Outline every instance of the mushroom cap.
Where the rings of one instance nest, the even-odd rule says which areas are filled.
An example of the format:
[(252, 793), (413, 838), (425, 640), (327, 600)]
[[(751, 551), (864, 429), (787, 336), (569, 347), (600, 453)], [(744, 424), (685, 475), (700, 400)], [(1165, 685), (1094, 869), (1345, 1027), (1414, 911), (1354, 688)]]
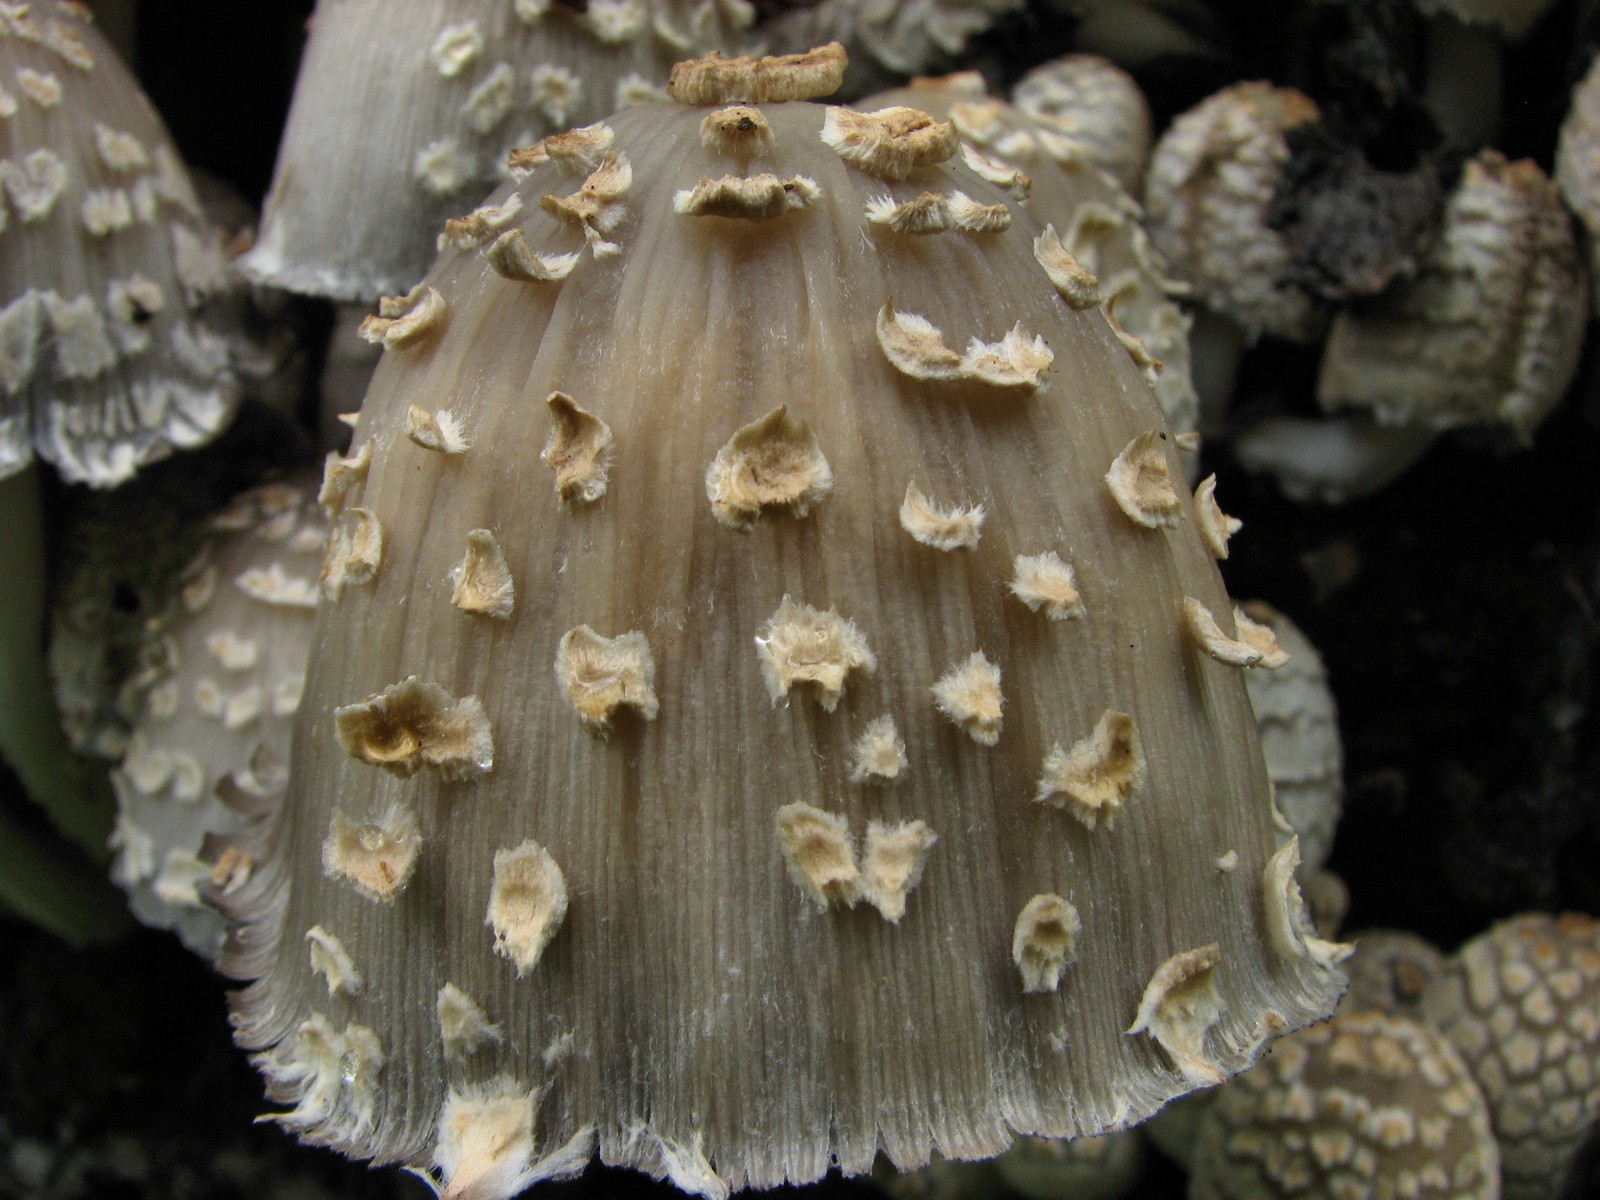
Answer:
[(1497, 1200), (1498, 1162), (1484, 1101), (1461, 1058), (1445, 1038), (1411, 1019), (1374, 1012), (1341, 1013), (1330, 1021), (1280, 1039), (1257, 1067), (1220, 1089), (1207, 1109), (1191, 1165), (1190, 1200), (1330, 1200), (1344, 1196), (1413, 1196), (1423, 1200)]
[(1267, 226), (1268, 210), (1291, 152), (1285, 135), (1297, 126), (1320, 119), (1316, 104), (1300, 91), (1252, 81), (1224, 88), (1174, 120), (1155, 145), (1146, 178), (1144, 195), (1150, 238), (1177, 277), (1193, 287), (1198, 300), (1236, 321), (1252, 335), (1264, 333), (1298, 342), (1315, 341), (1324, 325), (1324, 307), (1289, 280), (1294, 253), (1285, 236)]
[(1337, 708), (1323, 663), (1313, 644), (1287, 616), (1261, 601), (1243, 606), (1248, 617), (1268, 627), (1289, 659), (1279, 670), (1249, 672), (1245, 678), (1278, 811), (1299, 840), (1303, 878), (1324, 865), (1331, 850), (1342, 806), (1342, 744), (1339, 733)]
[(746, 0), (597, 0), (575, 5), (538, 0), (320, 0), (315, 11), (257, 242), (240, 264), (250, 277), (291, 291), (369, 304), (382, 294), (404, 292), (428, 269), (441, 225), (505, 179), (508, 150), (648, 97), (659, 98), (670, 65), (683, 55), (731, 45), (754, 16)]
[(1371, 1009), (1424, 1021), (1423, 998), (1428, 985), (1445, 971), (1447, 957), (1438, 948), (1417, 934), (1401, 930), (1376, 929), (1363, 931), (1351, 938), (1356, 948), (1345, 963), (1351, 985), (1340, 1005), (1344, 1011)]
[[(207, 539), (179, 573), (169, 609), (147, 624), (142, 666), (126, 687), (122, 705), (135, 716), (129, 745), (112, 777), (118, 800), (113, 876), (129, 893), (135, 914), (146, 924), (175, 929), (198, 954), (215, 957), (223, 934), (223, 919), (201, 900), (214, 866), (203, 854), (206, 834), (231, 835), (245, 828), (246, 818), (277, 799), (286, 779), (293, 725), (310, 652), (317, 574), (327, 533), (326, 519), (315, 503), (316, 483), (302, 479), (296, 483), (271, 483), (242, 494), (206, 522)], [(234, 860), (217, 885), (225, 890), (238, 886), (250, 865)]]
[[(1155, 399), (1109, 327), (1063, 301), (1033, 253), (1042, 228), (958, 159), (953, 129), (903, 108), (872, 116), (785, 99), (826, 92), (843, 62), (830, 50), (796, 64), (703, 60), (680, 69), (673, 90), (711, 100), (700, 107), (645, 105), (519, 153), (528, 175), (477, 210), (482, 246), (451, 247), (412, 295), (385, 301), (368, 331), (387, 344), (348, 456), (330, 459), (322, 499), (338, 514), (324, 576), (340, 594), (321, 608), (286, 804), (242, 845), (258, 866), (228, 906), (243, 918), (223, 967), (253, 981), (233, 1002), (236, 1029), (289, 1109), (275, 1118), (310, 1141), (428, 1171), (448, 1195), (498, 1196), (600, 1158), (650, 1171), (700, 1195), (868, 1170), (880, 1149), (898, 1167), (1000, 1153), (1017, 1133), (1067, 1136), (1128, 1126), (1174, 1095), (1246, 1066), (1267, 1037), (1330, 1010), (1343, 980), (1322, 948), (1307, 941), (1273, 842), (1265, 779), (1243, 684), (1184, 630), (1184, 594), (1230, 618)], [(904, 521), (909, 482), (940, 510), (985, 508), (980, 538), (933, 545)], [(961, 224), (924, 237), (873, 222), (879, 200), (946, 208), (959, 189)], [(305, 951), (313, 927), (338, 939), (366, 986), (331, 997)], [(1011, 592), (1018, 559), (1043, 553), (1027, 579), (1062, 596), (1073, 566), (1083, 614), (1043, 612)]]
[(1423, 993), (1423, 1009), (1429, 1021), (1462, 1053), (1485, 1097), (1500, 1150), (1505, 1200), (1542, 1200), (1560, 1195), (1600, 1111), (1600, 923), (1590, 916), (1571, 914), (1527, 914), (1499, 923), (1461, 947)]
[(1555, 179), (1562, 196), (1585, 230), (1591, 288), (1591, 310), (1600, 302), (1592, 294), (1600, 279), (1600, 243), (1595, 239), (1600, 227), (1600, 58), (1596, 58), (1574, 91), (1571, 106), (1561, 127), (1555, 161)]
[(1328, 410), (1367, 409), (1382, 421), (1445, 428), (1471, 424), (1500, 425), (1525, 440), (1561, 399), (1577, 368), (1587, 314), (1588, 283), (1569, 216), (1554, 185), (1530, 159), (1513, 162), (1488, 149), (1470, 160), (1447, 204), (1440, 235), (1425, 254), (1415, 277), (1394, 284), (1367, 306), (1342, 310), (1330, 330), (1317, 387), (1319, 403)]
[(39, 454), (68, 480), (105, 488), (123, 482), (148, 462), (209, 440), (230, 421), (238, 400), (226, 338), (232, 326), (216, 302), (231, 287), (220, 235), (205, 223), (193, 187), (158, 116), (79, 3), (41, 0), (0, 11), (0, 187), (0, 233), (10, 250), (0, 258), (0, 474), (9, 474)]
[(1152, 119), (1147, 101), (1133, 78), (1109, 60), (1093, 54), (1069, 54), (1042, 64), (1026, 73), (1011, 89), (1012, 102), (1036, 122), (1082, 146), (1088, 158), (1110, 174), (1131, 195), (1142, 194), (1143, 176), (1152, 145)]
[(776, 53), (798, 52), (833, 40), (844, 44), (853, 63), (842, 94), (852, 98), (897, 76), (914, 75), (941, 68), (966, 50), (969, 40), (991, 28), (1000, 18), (1023, 7), (1021, 0), (914, 0), (887, 4), (879, 0), (821, 0), (817, 3), (798, 3), (759, 25), (760, 41)]
[(1142, 344), (1129, 352), (1144, 370), (1174, 433), (1194, 432), (1198, 418), (1198, 402), (1190, 369), (1189, 319), (1171, 297), (1187, 290), (1167, 275), (1166, 265), (1145, 234), (1143, 210), (1096, 154), (1088, 137), (1089, 122), (1069, 128), (984, 92), (980, 75), (964, 73), (916, 81), (908, 88), (881, 93), (862, 103), (868, 106), (909, 105), (954, 122), (965, 143), (980, 156), (977, 162), (994, 182), (1010, 171), (1024, 177), (1005, 184), (1017, 194), (1017, 205), (1054, 230), (1062, 246), (1087, 273), (1109, 320)]

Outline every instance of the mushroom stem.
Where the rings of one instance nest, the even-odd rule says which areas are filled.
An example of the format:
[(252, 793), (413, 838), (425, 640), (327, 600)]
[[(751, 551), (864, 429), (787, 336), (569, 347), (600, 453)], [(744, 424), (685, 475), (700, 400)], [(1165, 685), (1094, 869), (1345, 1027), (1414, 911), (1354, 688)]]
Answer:
[(1247, 347), (1248, 333), (1238, 321), (1204, 306), (1199, 306), (1194, 309), (1189, 335), (1192, 377), (1199, 404), (1197, 428), (1203, 438), (1223, 437), (1227, 434), (1228, 414), (1235, 388), (1240, 363)]
[(64, 853), (62, 845), (0, 810), (0, 906), (51, 932), (76, 948), (117, 938), (132, 925), (122, 897), (100, 871), (73, 853)]
[(62, 833), (102, 861), (112, 823), (112, 805), (108, 782), (72, 754), (56, 715), (44, 653), (45, 551), (37, 469), (31, 466), (0, 481), (0, 528), (7, 530), (11, 557), (0, 585), (0, 755), (13, 767), (31, 798), (42, 806)]
[(1425, 44), (1425, 106), (1451, 141), (1472, 149), (1495, 144), (1502, 120), (1503, 96), (1503, 66), (1500, 34), (1490, 25), (1466, 22), (1448, 13), (1441, 13), (1428, 20)]
[(1377, 492), (1388, 485), (1425, 454), (1439, 432), (1417, 425), (1383, 424), (1365, 417), (1310, 419), (1282, 416), (1266, 418), (1236, 432), (1233, 450), (1247, 471), (1271, 474), (1290, 500), (1338, 504)]

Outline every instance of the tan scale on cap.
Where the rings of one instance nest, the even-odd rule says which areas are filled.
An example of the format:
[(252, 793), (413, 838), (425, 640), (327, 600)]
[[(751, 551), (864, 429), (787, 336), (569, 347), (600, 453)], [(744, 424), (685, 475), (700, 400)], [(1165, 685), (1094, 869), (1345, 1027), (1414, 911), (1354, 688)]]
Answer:
[[(1163, 423), (1146, 381), (1104, 320), (1063, 300), (1032, 252), (1043, 227), (939, 139), (936, 120), (899, 113), (876, 124), (884, 153), (836, 149), (823, 105), (758, 103), (771, 145), (702, 140), (707, 111), (748, 100), (711, 88), (702, 106), (639, 107), (525, 157), (527, 177), (488, 199), (537, 254), (579, 256), (564, 279), (508, 279), (479, 247), (450, 245), (426, 280), (447, 313), (435, 337), (385, 350), (349, 455), (331, 459), (326, 499), (340, 514), (369, 510), (385, 530), (381, 570), (323, 608), (289, 803), (246, 846), (271, 858), (242, 894), (247, 916), (226, 967), (255, 981), (235, 998), (235, 1019), (303, 1139), (427, 1172), (443, 1194), (495, 1198), (599, 1156), (705, 1195), (868, 1171), (880, 1150), (901, 1166), (1000, 1153), (1018, 1133), (1067, 1136), (1129, 1125), (1194, 1085), (1243, 1069), (1272, 1034), (1327, 1013), (1342, 983), (1327, 962), (1272, 942), (1261, 928), (1273, 834), (1266, 781), (1239, 672), (1195, 650), (1178, 619), (1184, 594), (1221, 613), (1230, 605), (1185, 487), (1164, 525), (1131, 520), (1104, 478), (1122, 449)], [(1087, 737), (1107, 710), (1130, 714), (1142, 768), (1104, 772), (1129, 789), (1117, 821), (1092, 828), (1034, 797), (1048, 752)], [(602, 416), (611, 437), (605, 492), (589, 504), (557, 504), (542, 456), (556, 391)], [(868, 220), (868, 200), (936, 192), (1012, 208), (1009, 228), (909, 238)], [(693, 214), (674, 201), (699, 181), (763, 175), (812, 181), (812, 200), (777, 216)], [(307, 1117), (325, 1045), (352, 1025), (371, 1032), (383, 1052), (379, 1087)], [(469, 533), (492, 529), (517, 600), (503, 621), (452, 602)], [(541, 203), (625, 162), (630, 180), (594, 253), (588, 229)], [(985, 511), (981, 538), (943, 551), (906, 533), (907, 481), (937, 505)], [(1037, 922), (1022, 952), (1056, 986), (1031, 990), (1016, 961), (1019, 914), (1038, 896), (1056, 896), (1076, 914), (1069, 948)], [(465, 1057), (442, 1040), (437, 998), (449, 983), (500, 1033)], [(951, 349), (950, 370), (919, 373), (882, 330), (913, 313)], [(335, 931), (365, 982), (332, 996), (305, 952), (309, 928)], [(453, 413), (468, 447), (445, 455), (410, 437), (412, 408)], [(324, 868), (324, 846), (350, 828), (370, 850), (356, 876)], [(506, 904), (510, 852), (526, 865), (520, 903)], [(1030, 585), (1013, 594), (1019, 557), (1036, 559)], [(1149, 452), (1179, 473), (1171, 436)]]
[(1552, 1200), (1561, 1195), (1600, 1116), (1600, 922), (1586, 914), (1526, 914), (1500, 923), (1462, 946), (1423, 992), (1425, 1017), (1458, 1049), (1484, 1093), (1500, 1152), (1505, 1200)]
[(143, 465), (213, 438), (230, 421), (239, 399), (226, 336), (234, 329), (219, 302), (232, 285), (221, 234), (203, 220), (199, 200), (164, 125), (81, 5), (54, 0), (0, 7), (0, 476), (22, 468), (36, 453), (68, 480), (107, 488), (126, 481)]
[(1460, 1057), (1445, 1038), (1413, 1020), (1371, 1012), (1345, 1014), (1279, 1040), (1259, 1066), (1220, 1089), (1204, 1114), (1190, 1168), (1190, 1200), (1330, 1200), (1350, 1196), (1406, 1196), (1421, 1200), (1495, 1200), (1499, 1195), (1497, 1158), (1484, 1101)]

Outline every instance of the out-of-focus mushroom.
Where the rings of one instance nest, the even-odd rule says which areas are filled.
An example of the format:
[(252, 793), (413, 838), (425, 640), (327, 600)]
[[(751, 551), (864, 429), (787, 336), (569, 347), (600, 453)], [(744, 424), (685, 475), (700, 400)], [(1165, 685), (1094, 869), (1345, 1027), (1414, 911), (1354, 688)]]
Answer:
[(776, 53), (796, 52), (833, 40), (845, 45), (850, 61), (841, 92), (847, 98), (860, 96), (873, 89), (891, 86), (901, 78), (947, 68), (967, 47), (969, 40), (989, 29), (1000, 18), (1023, 9), (1022, 0), (913, 0), (904, 3), (881, 0), (823, 0), (791, 4), (785, 11), (761, 23), (757, 31), (763, 44)]
[[(235, 1023), (301, 1138), (426, 1171), (446, 1194), (499, 1196), (602, 1155), (706, 1194), (867, 1170), (879, 1149), (901, 1166), (999, 1153), (1015, 1131), (1063, 1136), (1127, 1126), (1172, 1096), (1245, 1067), (1269, 1035), (1328, 1011), (1342, 983), (1333, 952), (1307, 932), (1273, 840), (1265, 780), (1238, 665), (1271, 656), (1228, 603), (1154, 396), (1107, 323), (1064, 300), (1034, 252), (1044, 229), (959, 157), (956, 128), (910, 108), (867, 112), (791, 102), (832, 91), (844, 66), (837, 46), (795, 59), (703, 59), (677, 69), (674, 107), (641, 107), (517, 152), (521, 186), (498, 190), (414, 293), (387, 301), (367, 328), (387, 346), (348, 455), (331, 458), (321, 497), (336, 516), (324, 577), (375, 576), (323, 606), (285, 806), (240, 844), (257, 868), (226, 903), (244, 919), (223, 966), (255, 981), (235, 1002)], [(366, 986), (332, 995), (305, 948), (312, 927), (335, 939)], [(962, 210), (972, 221), (924, 235), (873, 219), (901, 205)], [(976, 539), (916, 536), (979, 508), (988, 514)], [(1211, 637), (1196, 638), (1185, 599), (1210, 615)], [(907, 524), (908, 482), (927, 500)]]
[(1396, 283), (1371, 302), (1342, 310), (1331, 329), (1318, 382), (1318, 399), (1327, 410), (1363, 409), (1390, 423), (1437, 429), (1486, 424), (1525, 442), (1563, 395), (1576, 369), (1587, 312), (1587, 282), (1569, 216), (1554, 185), (1529, 159), (1511, 163), (1496, 151), (1485, 151), (1469, 161), (1448, 203), (1440, 235), (1423, 258), (1416, 276)]
[(1031, 1200), (1116, 1200), (1133, 1192), (1144, 1172), (1147, 1151), (1137, 1130), (1124, 1130), (1115, 1133), (1066, 1141), (1058, 1139), (1023, 1138), (995, 1162), (1001, 1181), (1014, 1192)]
[(292, 731), (310, 652), (319, 567), (328, 530), (311, 482), (268, 484), (243, 494), (206, 522), (208, 537), (178, 574), (170, 608), (147, 625), (142, 667), (127, 683), (122, 707), (133, 715), (132, 736), (113, 779), (118, 799), (113, 877), (128, 891), (134, 912), (146, 924), (175, 929), (192, 949), (208, 957), (216, 955), (224, 927), (218, 912), (202, 906), (202, 887), (211, 883), (224, 894), (242, 884), (252, 864), (240, 855), (210, 863), (202, 854), (206, 834), (231, 835), (280, 795), (286, 779)]
[(1193, 1200), (1326, 1200), (1347, 1196), (1408, 1196), (1423, 1200), (1495, 1200), (1499, 1195), (1497, 1157), (1485, 1103), (1460, 1056), (1445, 1038), (1413, 1020), (1374, 1012), (1340, 1014), (1330, 1021), (1279, 1040), (1259, 1066), (1219, 1090), (1203, 1119), (1193, 1159), (1188, 1196)]
[(0, 475), (19, 469), (37, 453), (69, 480), (106, 488), (124, 481), (146, 463), (210, 439), (230, 420), (238, 397), (216, 299), (230, 286), (220, 236), (203, 221), (195, 193), (165, 129), (133, 79), (95, 30), (83, 6), (58, 0), (0, 9), (0, 235), (7, 249), (0, 256)]
[(1590, 309), (1600, 308), (1600, 58), (1597, 58), (1574, 92), (1571, 107), (1561, 127), (1555, 165), (1555, 178), (1564, 199), (1585, 229), (1592, 294)]
[[(834, 46), (790, 61), (704, 59), (676, 69), (673, 106), (642, 106), (518, 152), (525, 179), (490, 196), (477, 244), (451, 246), (413, 294), (386, 302), (368, 328), (387, 345), (348, 454), (330, 459), (321, 496), (336, 521), (324, 576), (375, 575), (322, 607), (285, 805), (237, 845), (256, 869), (226, 903), (242, 919), (222, 966), (254, 981), (233, 1004), (238, 1040), (258, 1053), (283, 1124), (306, 1140), (424, 1171), (443, 1195), (497, 1198), (600, 1158), (654, 1172), (700, 1195), (868, 1170), (880, 1149), (899, 1166), (1000, 1153), (1016, 1133), (1067, 1136), (1128, 1126), (1172, 1096), (1245, 1067), (1271, 1035), (1328, 1012), (1342, 984), (1335, 951), (1309, 934), (1272, 832), (1267, 787), (1238, 665), (1271, 657), (1229, 604), (1149, 386), (1105, 322), (1064, 300), (1034, 253), (1043, 228), (959, 157), (955, 127), (905, 107), (873, 113), (798, 103), (836, 87), (844, 59)], [(888, 206), (950, 207), (960, 192), (983, 220), (924, 235), (874, 221)], [(305, 939), (316, 928), (365, 983), (333, 994)], [(1197, 638), (1185, 598), (1208, 614), (1212, 635)], [(961, 537), (918, 537), (948, 518)]]
[(1561, 1195), (1600, 1111), (1600, 922), (1580, 914), (1528, 914), (1502, 922), (1462, 946), (1424, 991), (1422, 1008), (1427, 1018), (1460, 1052), (1485, 1096), (1501, 1154), (1505, 1200), (1550, 1200)]
[(1150, 109), (1136, 82), (1126, 72), (1104, 58), (1088, 54), (1070, 54), (1029, 70), (1011, 90), (1012, 103), (1040, 124), (1082, 147), (1082, 153), (1112, 176), (1129, 195), (1142, 195), (1144, 171), (1153, 140)]
[(953, 122), (966, 144), (962, 157), (989, 180), (1013, 192), (1016, 204), (1047, 227), (1035, 254), (1077, 307), (1098, 307), (1151, 384), (1174, 432), (1192, 434), (1197, 422), (1197, 401), (1190, 373), (1188, 319), (1170, 296), (1186, 290), (1167, 276), (1162, 262), (1145, 235), (1142, 210), (1101, 165), (1082, 139), (984, 92), (982, 78), (973, 72), (918, 80), (909, 88), (882, 93), (864, 102), (871, 106), (908, 105)]
[(1445, 971), (1446, 957), (1438, 948), (1417, 934), (1401, 930), (1377, 929), (1364, 931), (1352, 937), (1356, 949), (1346, 961), (1350, 987), (1341, 1002), (1341, 1011), (1375, 1010), (1424, 1021), (1423, 1000), (1427, 987)]
[(1302, 881), (1323, 866), (1331, 849), (1342, 805), (1342, 751), (1336, 705), (1323, 662), (1311, 642), (1287, 616), (1259, 600), (1242, 606), (1248, 618), (1268, 627), (1289, 661), (1278, 670), (1247, 673), (1246, 681), (1277, 809), (1299, 840)]
[(241, 265), (251, 277), (292, 291), (369, 304), (382, 294), (405, 292), (423, 274), (436, 251), (435, 238), (471, 242), (470, 232), (440, 228), (505, 178), (507, 150), (638, 101), (659, 98), (671, 63), (686, 54), (731, 47), (755, 12), (745, 0), (593, 0), (573, 4), (538, 0), (424, 0), (398, 5), (386, 0), (319, 0), (257, 242)]
[(1320, 118), (1316, 104), (1302, 92), (1261, 82), (1246, 82), (1223, 89), (1177, 118), (1160, 137), (1151, 158), (1144, 189), (1150, 237), (1177, 277), (1193, 287), (1198, 301), (1238, 323), (1251, 338), (1264, 333), (1302, 343), (1316, 340), (1324, 326), (1327, 308), (1291, 280), (1292, 251), (1284, 235), (1268, 226), (1268, 210), (1291, 152), (1286, 135), (1294, 128)]

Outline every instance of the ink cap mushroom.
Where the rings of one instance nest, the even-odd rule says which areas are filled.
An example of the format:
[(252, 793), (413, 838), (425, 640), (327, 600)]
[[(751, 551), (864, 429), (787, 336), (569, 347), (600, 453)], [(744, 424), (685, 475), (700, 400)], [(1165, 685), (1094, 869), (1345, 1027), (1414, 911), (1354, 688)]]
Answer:
[[(907, 107), (869, 113), (807, 102), (836, 88), (845, 56), (833, 46), (785, 59), (698, 59), (675, 68), (672, 104), (641, 106), (517, 151), (518, 182), (494, 193), (413, 293), (386, 301), (370, 327), (387, 345), (347, 455), (330, 457), (322, 493), (335, 525), (324, 573), (341, 573), (362, 527), (382, 534), (372, 579), (321, 605), (283, 807), (238, 842), (256, 868), (228, 905), (240, 919), (222, 968), (251, 982), (233, 1000), (237, 1041), (256, 1053), (283, 1125), (308, 1141), (421, 1172), (444, 1196), (503, 1197), (601, 1157), (706, 1196), (869, 1170), (880, 1150), (898, 1168), (1000, 1154), (1018, 1134), (1067, 1137), (1128, 1127), (1172, 1097), (1246, 1067), (1270, 1037), (1331, 1011), (1343, 974), (1306, 928), (1273, 836), (1266, 779), (1240, 671), (1268, 654), (1233, 614), (1149, 386), (1104, 322), (1062, 300), (1035, 252), (1043, 229), (958, 157), (955, 128)], [(871, 219), (900, 205), (939, 206), (959, 190), (983, 219), (919, 235)], [(346, 961), (365, 981), (357, 995), (331, 985)]]
[(659, 98), (674, 60), (737, 42), (755, 15), (747, 0), (591, 0), (573, 3), (528, 0), (318, 0), (258, 239), (240, 265), (255, 280), (294, 292), (365, 304), (412, 286), (430, 264), (446, 218), (456, 216), (506, 177), (507, 151), (646, 98)]
[(0, 271), (0, 476), (20, 470), (37, 454), (69, 481), (109, 488), (125, 481), (146, 463), (210, 440), (232, 419), (239, 397), (226, 338), (234, 329), (217, 302), (231, 286), (221, 235), (204, 221), (194, 188), (159, 117), (80, 4), (59, 0), (0, 6)]

